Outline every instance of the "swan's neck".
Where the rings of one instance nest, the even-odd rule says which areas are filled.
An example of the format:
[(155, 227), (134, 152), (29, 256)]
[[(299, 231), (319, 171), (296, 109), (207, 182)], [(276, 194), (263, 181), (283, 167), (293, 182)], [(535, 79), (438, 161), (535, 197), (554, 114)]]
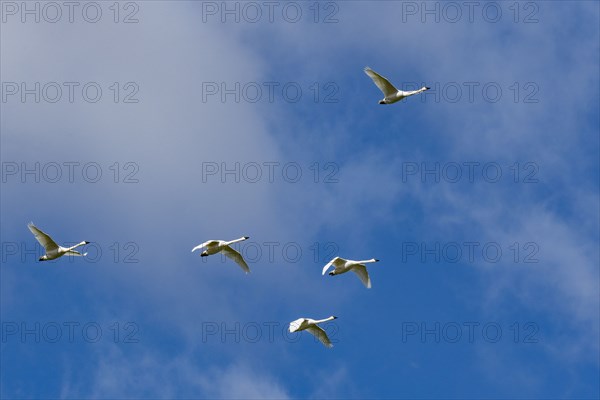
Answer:
[(417, 90), (404, 92), (404, 96), (406, 97), (421, 93), (427, 90), (427, 88), (425, 87), (422, 88)]
[(364, 260), (356, 262), (359, 264), (372, 263), (377, 262), (377, 260), (375, 259), (371, 259), (367, 260)]
[(245, 237), (241, 237), (241, 238), (236, 239), (229, 242), (227, 243), (230, 244), (231, 244), (239, 242), (246, 240), (246, 238)]
[(335, 317), (333, 316), (331, 316), (325, 319), (315, 321), (316, 324), (330, 321), (335, 319)]
[(68, 248), (67, 250), (72, 250), (78, 247), (85, 245), (87, 243), (84, 241), (81, 242), (73, 246)]

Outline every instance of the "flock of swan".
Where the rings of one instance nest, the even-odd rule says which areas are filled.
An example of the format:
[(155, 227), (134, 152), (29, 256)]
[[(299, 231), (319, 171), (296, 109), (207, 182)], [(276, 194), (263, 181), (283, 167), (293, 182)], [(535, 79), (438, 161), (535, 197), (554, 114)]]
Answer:
[[(191, 251), (206, 249), (199, 254), (203, 257), (221, 253), (239, 265), (246, 274), (250, 273), (250, 268), (240, 253), (231, 247), (231, 245), (249, 239), (248, 235), (240, 238), (228, 241), (218, 240), (209, 240), (194, 247)], [(333, 266), (333, 269), (329, 272), (330, 276), (340, 275), (351, 271), (355, 273), (366, 288), (371, 288), (371, 281), (365, 264), (379, 262), (378, 258), (358, 261), (335, 257), (322, 268), (322, 276)], [(83, 241), (71, 247), (63, 247), (59, 245), (47, 234), (38, 228), (31, 222), (28, 227), (38, 242), (45, 248), (45, 254), (38, 259), (42, 261), (53, 260), (65, 255), (78, 256), (88, 255), (74, 250), (91, 242)], [(389, 81), (368, 67), (365, 67), (364, 71), (384, 94), (384, 99), (380, 100), (378, 104), (390, 104), (395, 103), (407, 97), (426, 91), (428, 86), (414, 91), (404, 91), (396, 89)], [(324, 319), (316, 320), (309, 318), (300, 318), (291, 322), (289, 326), (289, 332), (307, 331), (316, 337), (328, 348), (333, 346), (325, 331), (318, 325), (338, 318), (333, 316)]]

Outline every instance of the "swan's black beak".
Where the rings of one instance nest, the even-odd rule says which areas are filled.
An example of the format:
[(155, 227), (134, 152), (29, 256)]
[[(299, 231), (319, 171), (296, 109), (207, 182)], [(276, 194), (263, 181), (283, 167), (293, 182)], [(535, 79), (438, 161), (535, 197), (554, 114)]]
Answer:
[(425, 90), (430, 90), (430, 87), (425, 87)]
[(85, 241), (85, 244), (89, 244), (90, 242), (89, 241)]

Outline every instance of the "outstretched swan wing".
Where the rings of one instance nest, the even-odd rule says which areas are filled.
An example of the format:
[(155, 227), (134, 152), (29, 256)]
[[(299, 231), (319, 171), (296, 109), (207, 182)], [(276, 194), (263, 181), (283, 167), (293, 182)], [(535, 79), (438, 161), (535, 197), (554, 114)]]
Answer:
[(373, 81), (378, 88), (384, 93), (385, 97), (391, 96), (399, 91), (385, 78), (374, 71), (370, 67), (365, 67), (364, 71)]
[(289, 332), (294, 332), (298, 331), (298, 330), (303, 322), (304, 322), (305, 318), (300, 318), (289, 323)]
[(200, 244), (192, 249), (191, 252), (193, 252), (204, 247), (205, 247), (214, 242), (218, 242), (214, 240), (210, 240), (205, 242), (201, 244)]
[(322, 271), (322, 275), (324, 275), (329, 267), (333, 264), (336, 268), (339, 267), (343, 266), (346, 262), (348, 260), (343, 259), (339, 257), (334, 257), (329, 263), (324, 266)]
[(326, 275), (325, 274), (329, 268), (333, 263), (335, 259), (332, 260), (324, 266), (322, 271), (322, 275)]
[(334, 346), (333, 345), (329, 339), (325, 331), (320, 327), (316, 325), (313, 325), (306, 329), (309, 332), (321, 341), (325, 346), (330, 348)]
[(222, 251), (224, 255), (236, 262), (246, 273), (250, 273), (250, 270), (247, 264), (240, 253), (228, 246), (225, 246)]
[(52, 239), (51, 237), (36, 227), (35, 227), (31, 221), (28, 225), (29, 230), (33, 233), (37, 241), (45, 248), (46, 252), (60, 248)]
[(365, 266), (363, 265), (358, 265), (351, 269), (354, 273), (355, 272), (362, 282), (367, 288), (371, 288), (371, 283), (370, 278), (368, 274), (368, 272)]

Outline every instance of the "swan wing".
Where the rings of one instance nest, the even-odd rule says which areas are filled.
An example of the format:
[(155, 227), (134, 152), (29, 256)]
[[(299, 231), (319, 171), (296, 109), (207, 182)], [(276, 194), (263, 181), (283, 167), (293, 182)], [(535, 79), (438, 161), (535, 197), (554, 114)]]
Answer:
[(289, 323), (289, 332), (294, 332), (298, 331), (298, 330), (305, 319), (304, 318), (300, 318)]
[(240, 253), (235, 250), (229, 246), (225, 246), (222, 251), (224, 255), (236, 262), (246, 273), (247, 273), (251, 272), (247, 264)]
[(322, 275), (326, 275), (325, 274), (329, 268), (333, 263), (335, 259), (332, 260), (324, 266), (322, 271)]
[(324, 266), (322, 271), (322, 275), (325, 275), (326, 272), (331, 265), (333, 265), (337, 268), (342, 266), (348, 261), (339, 257), (334, 257), (329, 263)]
[(387, 97), (397, 93), (398, 89), (393, 86), (388, 80), (374, 71), (370, 67), (365, 67), (364, 71), (373, 81), (378, 88), (384, 93), (385, 97)]
[(77, 251), (73, 250), (69, 250), (64, 254), (68, 255), (77, 256), (86, 256), (87, 254), (88, 253), (83, 253), (83, 254)]
[(213, 243), (214, 242), (219, 242), (215, 240), (209, 240), (195, 247), (191, 250), (193, 252), (204, 247), (208, 246), (208, 245)]
[(334, 346), (333, 345), (329, 339), (325, 331), (320, 327), (316, 325), (313, 325), (305, 329), (321, 341), (325, 346), (330, 348)]
[(352, 271), (359, 277), (362, 282), (367, 288), (371, 288), (371, 283), (370, 278), (368, 274), (368, 272), (365, 266), (363, 265), (358, 265), (354, 267), (353, 266)]
[(44, 247), (47, 252), (58, 249), (59, 247), (53, 240), (51, 237), (39, 229), (30, 222), (28, 225), (29, 230), (33, 233), (37, 241)]

